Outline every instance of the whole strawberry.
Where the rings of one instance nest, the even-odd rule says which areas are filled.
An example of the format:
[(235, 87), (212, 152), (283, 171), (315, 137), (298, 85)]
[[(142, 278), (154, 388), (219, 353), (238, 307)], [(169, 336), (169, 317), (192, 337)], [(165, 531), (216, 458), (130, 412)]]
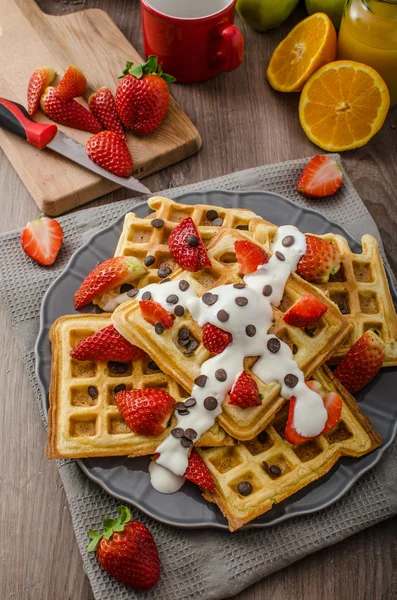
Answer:
[(229, 399), (229, 404), (238, 406), (241, 408), (246, 408), (256, 406), (260, 406), (262, 402), (262, 398), (260, 394), (255, 380), (244, 371), (239, 376), (232, 388)]
[(297, 267), (297, 273), (305, 280), (312, 283), (324, 283), (328, 281), (330, 276), (338, 272), (341, 261), (339, 252), (336, 246), (327, 240), (311, 235), (306, 235), (306, 251), (304, 255), (300, 260)]
[(207, 252), (200, 235), (191, 217), (187, 217), (174, 228), (169, 237), (168, 244), (170, 252), (175, 261), (184, 269), (195, 272), (207, 266), (211, 266), (211, 262), (208, 256)]
[(210, 352), (214, 354), (218, 354), (222, 353), (227, 346), (232, 342), (232, 334), (221, 329), (210, 323), (206, 323), (203, 328), (203, 333), (202, 342), (205, 348)]
[(157, 69), (157, 56), (149, 56), (148, 62), (133, 66), (131, 62), (127, 62), (116, 91), (115, 100), (119, 117), (126, 128), (141, 136), (148, 135), (157, 129), (163, 121), (169, 105), (170, 95), (168, 84), (176, 80), (172, 76), (162, 73), (161, 64)]
[(102, 130), (102, 126), (96, 118), (81, 104), (73, 99), (66, 102), (61, 101), (57, 93), (56, 87), (47, 87), (40, 100), (40, 107), (44, 114), (50, 119), (62, 125), (68, 126), (77, 129), (93, 133), (97, 133)]
[(116, 519), (104, 519), (105, 532), (101, 533), (89, 529), (88, 534), (91, 540), (87, 548), (88, 552), (95, 551), (101, 567), (121, 583), (132, 588), (137, 591), (151, 590), (158, 582), (160, 577), (160, 563), (157, 548), (153, 536), (146, 526), (139, 522), (132, 520), (130, 510), (124, 506), (119, 506), (117, 510), (120, 516)]
[(385, 349), (384, 344), (380, 337), (372, 330), (368, 330), (362, 337), (358, 339), (345, 356), (335, 370), (334, 374), (352, 395), (360, 390), (376, 376), (383, 364), (385, 353)]
[(117, 133), (120, 137), (125, 138), (125, 136), (122, 124), (118, 115), (114, 97), (109, 88), (101, 87), (88, 98), (88, 106), (92, 113), (101, 123), (105, 129)]
[(175, 402), (174, 398), (162, 389), (152, 388), (147, 388), (143, 389), (135, 389), (128, 391), (121, 391), (116, 394), (115, 398), (117, 406), (125, 422), (130, 429), (138, 435), (151, 436), (157, 436), (164, 432), (167, 427), (170, 418), (174, 410)]
[(45, 90), (53, 81), (56, 75), (55, 70), (49, 67), (41, 67), (43, 68), (36, 69), (31, 76), (28, 84), (27, 99), (27, 107), (28, 113), (32, 118), (39, 107), (40, 99)]
[(71, 350), (70, 355), (73, 358), (80, 361), (96, 361), (105, 362), (109, 361), (126, 362), (137, 360), (146, 354), (143, 350), (133, 345), (129, 342), (117, 331), (113, 325), (110, 325), (85, 338)]
[(133, 161), (131, 155), (123, 137), (112, 131), (101, 131), (89, 139), (86, 143), (85, 147), (88, 157), (94, 162), (103, 168), (120, 177), (130, 177), (133, 172)]

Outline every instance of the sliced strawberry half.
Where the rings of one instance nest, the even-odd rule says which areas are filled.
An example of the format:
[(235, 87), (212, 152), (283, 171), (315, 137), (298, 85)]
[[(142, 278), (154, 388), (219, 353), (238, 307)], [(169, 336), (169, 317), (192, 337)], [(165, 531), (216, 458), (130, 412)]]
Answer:
[(356, 341), (334, 371), (334, 374), (351, 394), (358, 392), (376, 376), (382, 366), (385, 355), (385, 347), (383, 341), (374, 330), (369, 330)]
[(229, 396), (229, 404), (238, 406), (241, 408), (246, 408), (256, 406), (260, 406), (262, 402), (262, 399), (260, 395), (256, 381), (244, 371), (238, 378), (234, 384)]
[(70, 356), (75, 359), (81, 361), (93, 360), (103, 362), (109, 361), (126, 362), (137, 360), (147, 354), (141, 349), (127, 341), (115, 328), (112, 324), (102, 329), (90, 336), (84, 339), (71, 350)]
[(211, 473), (197, 452), (193, 450), (190, 455), (187, 469), (184, 475), (185, 478), (199, 486), (203, 490), (213, 492), (215, 492), (215, 485)]
[(336, 245), (327, 240), (311, 235), (306, 235), (306, 251), (300, 260), (297, 266), (297, 274), (310, 283), (324, 283), (328, 281), (331, 275), (337, 273), (340, 267), (341, 261), (340, 253)]
[(291, 326), (303, 328), (308, 327), (313, 325), (325, 314), (328, 309), (328, 307), (321, 302), (315, 297), (313, 295), (307, 294), (303, 298), (290, 308), (283, 318), (284, 321)]
[(268, 257), (265, 251), (257, 245), (247, 240), (239, 240), (234, 243), (236, 255), (240, 273), (244, 274), (248, 274), (256, 271), (259, 266), (268, 262)]
[(174, 410), (175, 402), (174, 398), (164, 390), (155, 388), (148, 388), (117, 392), (115, 398), (117, 407), (128, 427), (134, 432), (139, 435), (150, 436), (157, 436), (164, 432)]
[(158, 303), (152, 300), (143, 300), (139, 302), (140, 309), (143, 317), (148, 323), (154, 326), (160, 323), (167, 329), (172, 327), (174, 322), (172, 315), (168, 312)]
[(342, 186), (342, 172), (338, 164), (328, 156), (320, 155), (312, 159), (305, 168), (300, 178), (296, 189), (306, 197), (312, 199), (317, 199), (333, 195)]
[(42, 67), (34, 71), (31, 76), (28, 84), (27, 99), (28, 113), (32, 118), (38, 110), (41, 95), (42, 95), (47, 87), (51, 84), (56, 75), (55, 69), (48, 67)]
[(41, 215), (40, 217), (28, 223), (22, 233), (20, 241), (23, 249), (26, 254), (41, 265), (48, 266), (53, 264), (57, 256), (62, 245), (64, 235), (61, 225), (55, 220)]
[(170, 252), (175, 261), (183, 268), (191, 272), (195, 272), (205, 267), (211, 266), (211, 262), (208, 256), (207, 252), (200, 235), (192, 219), (188, 216), (173, 230), (169, 237), (168, 243)]
[(83, 96), (87, 86), (87, 82), (86, 78), (80, 69), (73, 65), (69, 66), (56, 89), (56, 93), (60, 100), (66, 102), (76, 97)]
[(227, 346), (232, 342), (232, 334), (221, 329), (214, 325), (208, 323), (204, 325), (203, 330), (202, 342), (205, 348), (210, 352), (214, 354), (218, 354), (222, 353)]

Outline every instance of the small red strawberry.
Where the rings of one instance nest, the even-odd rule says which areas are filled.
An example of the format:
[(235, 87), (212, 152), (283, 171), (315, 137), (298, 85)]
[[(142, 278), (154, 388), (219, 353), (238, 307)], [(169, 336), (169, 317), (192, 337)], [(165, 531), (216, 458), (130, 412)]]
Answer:
[(195, 272), (207, 266), (211, 266), (211, 262), (208, 256), (207, 252), (200, 235), (192, 219), (189, 216), (179, 223), (170, 234), (168, 244), (170, 252), (175, 261), (184, 269)]
[(41, 215), (40, 217), (27, 224), (22, 233), (21, 238), (21, 245), (25, 253), (31, 258), (40, 264), (47, 266), (53, 264), (62, 245), (64, 235), (61, 225), (55, 220)]
[(133, 361), (143, 357), (146, 353), (141, 349), (133, 345), (129, 342), (117, 331), (113, 325), (109, 325), (84, 339), (71, 350), (70, 356), (75, 359), (81, 361), (93, 360), (103, 362), (111, 361), (122, 362)]
[(105, 129), (117, 133), (120, 137), (125, 138), (125, 135), (122, 124), (118, 115), (114, 97), (109, 88), (105, 87), (101, 87), (88, 98), (88, 106), (92, 113), (101, 123)]
[(98, 120), (80, 103), (74, 100), (70, 100), (66, 102), (61, 101), (58, 96), (55, 87), (47, 87), (40, 100), (40, 107), (44, 114), (50, 119), (62, 125), (93, 133), (97, 133), (103, 129)]
[(74, 299), (75, 308), (80, 308), (91, 302), (94, 298), (107, 292), (119, 285), (126, 283), (135, 278), (137, 273), (136, 268), (137, 265), (135, 257), (114, 257), (96, 266), (83, 282), (75, 294)]
[(262, 399), (259, 393), (258, 387), (255, 380), (244, 371), (239, 376), (237, 380), (236, 380), (230, 393), (229, 404), (239, 406), (240, 408), (244, 408), (256, 406), (260, 406), (262, 402)]
[(160, 577), (160, 563), (157, 548), (153, 536), (146, 526), (139, 522), (132, 520), (130, 510), (125, 506), (119, 506), (117, 510), (120, 516), (116, 519), (104, 519), (105, 532), (101, 533), (89, 529), (88, 534), (91, 540), (87, 548), (87, 552), (96, 551), (97, 558), (102, 568), (121, 583), (132, 588), (137, 591), (151, 590), (158, 582)]
[(144, 300), (139, 302), (141, 312), (144, 319), (149, 323), (154, 326), (160, 323), (164, 326), (165, 329), (168, 329), (172, 327), (174, 322), (172, 315), (165, 310), (160, 304), (154, 301), (150, 300)]
[(56, 89), (56, 94), (61, 101), (66, 102), (76, 97), (80, 97), (84, 95), (87, 86), (87, 82), (86, 78), (80, 69), (73, 65), (69, 66)]
[(175, 399), (162, 389), (150, 388), (144, 389), (135, 389), (128, 391), (121, 391), (116, 394), (115, 398), (117, 407), (128, 427), (134, 432), (139, 435), (150, 436), (157, 436), (164, 432), (175, 407)]
[(315, 199), (333, 195), (342, 186), (342, 172), (338, 164), (328, 156), (320, 155), (312, 159), (305, 168), (301, 176), (297, 185), (297, 191), (302, 193), (307, 198)]
[(334, 374), (352, 395), (360, 390), (376, 376), (382, 366), (385, 355), (385, 347), (383, 342), (374, 330), (368, 330), (363, 336), (356, 341), (334, 371)]
[(203, 333), (202, 342), (205, 348), (210, 352), (214, 354), (220, 354), (232, 341), (232, 334), (228, 332), (222, 330), (214, 325), (208, 323), (203, 326)]
[(85, 146), (86, 152), (91, 160), (103, 168), (120, 177), (130, 177), (133, 172), (133, 163), (131, 155), (124, 139), (116, 133), (112, 131), (102, 131), (91, 137), (87, 142)]
[(297, 267), (297, 273), (304, 279), (309, 282), (316, 283), (324, 283), (328, 281), (330, 276), (338, 272), (340, 267), (341, 261), (339, 252), (336, 246), (327, 240), (311, 235), (306, 235), (306, 251), (304, 255), (300, 260)]
[(248, 274), (256, 271), (259, 266), (268, 262), (268, 257), (265, 251), (257, 245), (247, 240), (239, 240), (234, 243), (236, 255), (240, 273), (244, 274)]
[(284, 316), (283, 320), (288, 324), (295, 327), (305, 328), (315, 324), (327, 311), (328, 307), (321, 302), (315, 297), (313, 295), (307, 294), (302, 299), (292, 306)]
[(158, 128), (166, 115), (170, 98), (170, 92), (167, 84), (176, 80), (172, 76), (162, 73), (161, 64), (157, 70), (157, 56), (149, 56), (148, 62), (133, 66), (131, 62), (127, 62), (116, 91), (115, 100), (119, 117), (126, 128), (141, 136), (150, 134)]
[(215, 487), (213, 479), (211, 473), (197, 452), (193, 450), (190, 455), (188, 462), (188, 466), (184, 475), (184, 478), (198, 485), (201, 489), (206, 491), (215, 492)]
[(27, 110), (29, 115), (33, 117), (38, 109), (39, 105), (40, 99), (45, 90), (53, 81), (56, 75), (55, 70), (49, 67), (43, 67), (34, 71), (29, 80), (27, 94)]

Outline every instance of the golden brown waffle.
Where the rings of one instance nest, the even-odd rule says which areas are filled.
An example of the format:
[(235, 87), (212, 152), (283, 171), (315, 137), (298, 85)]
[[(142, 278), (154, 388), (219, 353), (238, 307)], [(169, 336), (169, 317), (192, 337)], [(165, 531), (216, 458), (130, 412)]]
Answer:
[[(329, 301), (322, 292), (293, 274), (287, 282), (283, 301), (279, 308), (274, 310), (275, 325), (270, 330), (292, 347), (296, 361), (307, 377), (331, 355), (347, 334), (351, 326), (341, 315), (335, 304)], [(157, 335), (153, 327), (142, 318), (137, 300), (132, 300), (120, 306), (113, 314), (113, 324), (125, 338), (147, 351), (149, 355), (154, 356), (164, 372), (169, 374), (188, 391), (192, 390), (194, 379), (199, 375), (201, 366), (211, 355), (201, 343), (202, 333), (201, 327), (193, 320), (187, 311), (183, 317), (176, 317), (173, 328), (167, 330), (161, 335)], [(197, 295), (201, 297), (206, 291), (220, 285), (241, 282), (234, 247), (235, 239), (252, 239), (251, 234), (243, 231), (223, 230), (212, 240), (207, 249), (212, 265), (195, 273), (180, 270), (174, 272), (172, 278), (186, 280), (195, 288)], [(227, 400), (223, 403), (223, 412), (218, 418), (220, 424), (230, 435), (239, 440), (251, 439), (265, 428), (282, 405), (284, 401), (279, 395), (280, 386), (276, 382), (267, 386), (253, 374), (263, 398), (262, 406), (243, 409), (229, 404)], [(311, 293), (329, 307), (326, 314), (317, 324), (316, 328), (308, 333), (301, 329), (288, 326), (282, 321), (283, 314), (291, 304), (300, 299), (307, 293)], [(178, 331), (183, 327), (187, 327), (199, 346), (193, 354), (185, 355), (185, 347), (178, 344)], [(249, 371), (255, 359), (246, 359), (245, 367)]]
[[(89, 361), (81, 362), (70, 358), (70, 350), (84, 338), (110, 324), (110, 316), (106, 314), (99, 315), (72, 315), (59, 318), (51, 328), (50, 337), (52, 345), (52, 362), (47, 458), (78, 458), (100, 456), (137, 456), (153, 454), (159, 444), (176, 424), (176, 420), (174, 416), (168, 428), (161, 436), (155, 437), (137, 435), (128, 428), (121, 416), (114, 402), (114, 387), (123, 383), (127, 389), (136, 388), (161, 388), (169, 392), (176, 401), (182, 401), (189, 396), (175, 381), (153, 366), (148, 357), (126, 364), (126, 372), (122, 374), (112, 372), (110, 363), (93, 362)], [(210, 446), (234, 444), (233, 440), (216, 423), (197, 443)], [(89, 386), (93, 386), (92, 391), (97, 391), (97, 398), (92, 398), (88, 391)]]
[[(200, 455), (211, 472), (216, 488), (215, 494), (207, 492), (203, 495), (208, 501), (215, 502), (228, 520), (230, 531), (235, 530), (271, 509), (273, 505), (282, 501), (310, 483), (318, 479), (328, 472), (341, 456), (349, 456), (358, 457), (368, 453), (381, 445), (382, 440), (369, 421), (360, 411), (354, 399), (333, 376), (327, 366), (317, 370), (313, 375), (327, 390), (336, 392), (341, 396), (343, 403), (341, 419), (335, 428), (311, 441), (295, 446), (287, 442), (283, 437), (288, 410), (287, 405), (282, 409), (270, 426), (254, 440), (228, 448), (197, 449)], [(238, 487), (241, 482), (248, 482), (252, 487), (252, 493), (246, 496), (239, 493)]]

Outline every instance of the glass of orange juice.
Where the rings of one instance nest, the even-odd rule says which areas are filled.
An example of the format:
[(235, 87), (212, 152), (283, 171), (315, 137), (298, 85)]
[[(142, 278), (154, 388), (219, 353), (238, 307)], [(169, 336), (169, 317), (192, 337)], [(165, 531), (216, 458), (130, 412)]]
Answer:
[(338, 39), (338, 59), (345, 59), (352, 60), (366, 64), (372, 67), (382, 76), (388, 87), (391, 99), (391, 106), (397, 105), (397, 0), (347, 0), (345, 7)]

